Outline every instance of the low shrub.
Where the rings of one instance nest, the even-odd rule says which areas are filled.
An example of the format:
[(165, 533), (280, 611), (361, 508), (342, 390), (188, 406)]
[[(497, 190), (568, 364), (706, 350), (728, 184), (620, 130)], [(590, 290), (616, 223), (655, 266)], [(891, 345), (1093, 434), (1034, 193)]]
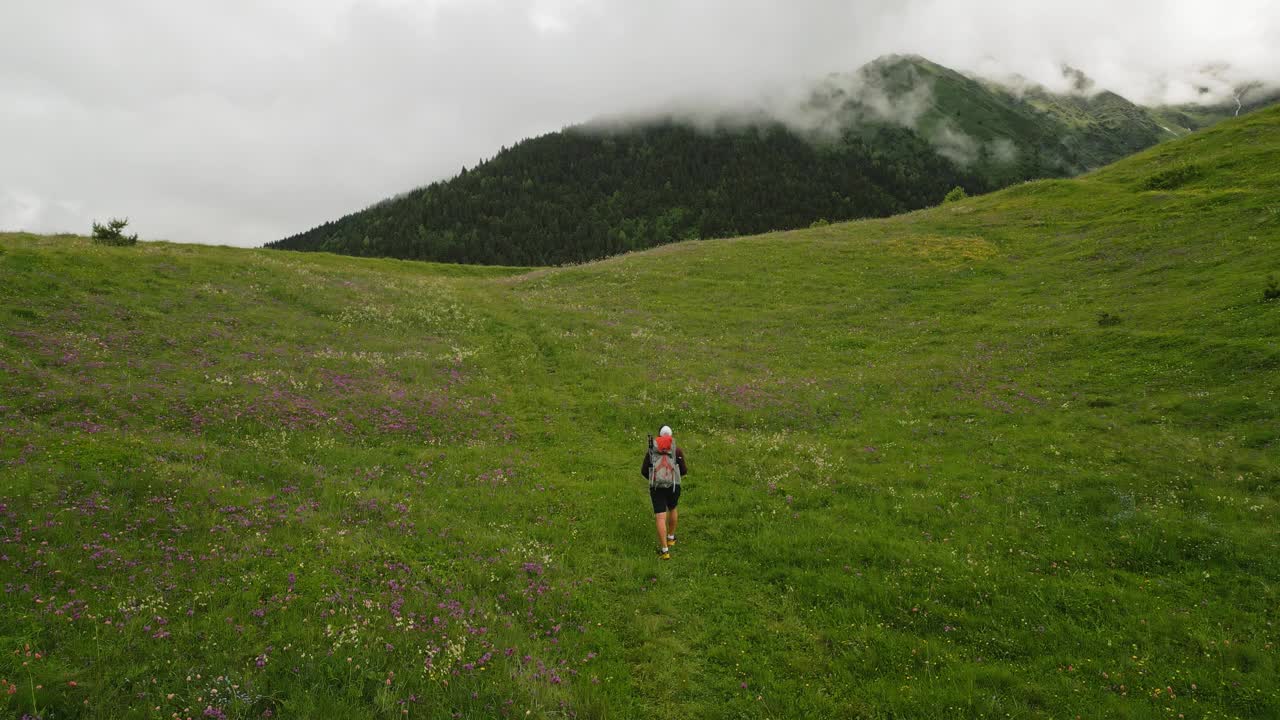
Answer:
[(1141, 186), (1146, 190), (1171, 190), (1176, 189), (1200, 177), (1203, 173), (1202, 167), (1188, 163), (1183, 163), (1178, 165), (1159, 171), (1147, 177)]
[(137, 234), (126, 235), (122, 232), (128, 224), (128, 219), (112, 218), (104, 225), (94, 221), (92, 231), (93, 243), (112, 246), (127, 246), (136, 245), (138, 238)]

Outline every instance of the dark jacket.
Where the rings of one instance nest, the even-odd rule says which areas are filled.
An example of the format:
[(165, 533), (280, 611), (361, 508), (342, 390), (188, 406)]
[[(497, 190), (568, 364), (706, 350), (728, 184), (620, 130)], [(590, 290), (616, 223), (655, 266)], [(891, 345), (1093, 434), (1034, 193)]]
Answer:
[[(681, 478), (688, 475), (688, 469), (683, 451), (679, 446), (675, 446), (675, 455), (680, 471)], [(650, 451), (646, 450), (642, 464), (641, 471), (642, 477), (648, 480), (651, 467)]]

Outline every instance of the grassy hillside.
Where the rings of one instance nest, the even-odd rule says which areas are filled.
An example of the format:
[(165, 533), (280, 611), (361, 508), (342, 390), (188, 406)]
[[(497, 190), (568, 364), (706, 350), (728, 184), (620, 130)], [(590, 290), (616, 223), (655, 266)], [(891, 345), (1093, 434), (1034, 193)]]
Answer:
[[(1280, 273), (1280, 110), (1265, 111), (1165, 145), (1081, 179), (1038, 182), (905, 216), (748, 238), (686, 243), (572, 268), (530, 271), (159, 244), (104, 249), (81, 239), (9, 235), (0, 240), (0, 579), (0, 675), (6, 714), (64, 718), (176, 717), (1057, 718), (1268, 718), (1280, 715), (1277, 612), (1280, 490), (1280, 301), (1262, 302), (1268, 272)], [(674, 560), (657, 561), (640, 463), (645, 433), (669, 422), (691, 460)]]
[(592, 123), (525, 140), (449, 180), (433, 183), (270, 244), (272, 248), (470, 263), (551, 265), (589, 260), (686, 239), (716, 237), (807, 227), (816, 222), (887, 216), (936, 204), (950, 189), (961, 185), (974, 194), (1029, 179), (1077, 175), (1231, 114), (1220, 108), (1176, 110), (1157, 116), (1114, 93), (1059, 95), (1040, 88), (1017, 90), (963, 75), (917, 56), (885, 56), (852, 73), (832, 75), (808, 90), (807, 100), (758, 116), (691, 120), (689, 116)]

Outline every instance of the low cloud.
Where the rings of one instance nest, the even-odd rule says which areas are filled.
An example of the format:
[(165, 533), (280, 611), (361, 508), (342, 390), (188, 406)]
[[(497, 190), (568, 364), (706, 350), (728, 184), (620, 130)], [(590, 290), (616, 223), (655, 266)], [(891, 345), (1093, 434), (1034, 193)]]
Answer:
[(999, 163), (1013, 162), (1017, 157), (1017, 148), (1011, 140), (1001, 139), (985, 142), (963, 133), (950, 118), (931, 115), (928, 123), (922, 122), (935, 106), (935, 80), (931, 77), (917, 72), (909, 60), (888, 76), (869, 65), (855, 72), (834, 73), (816, 82), (801, 82), (763, 94), (758, 99), (718, 105), (705, 99), (687, 101), (656, 110), (609, 117), (589, 123), (586, 127), (614, 132), (647, 123), (671, 121), (689, 125), (707, 132), (771, 124), (781, 124), (798, 134), (820, 142), (837, 140), (850, 131), (871, 126), (896, 125), (916, 131), (943, 156), (962, 166), (970, 166), (984, 154)]
[(997, 163), (1008, 165), (1017, 162), (1019, 155), (1017, 147), (1012, 140), (1005, 138), (999, 138), (987, 143), (987, 147), (988, 155)]

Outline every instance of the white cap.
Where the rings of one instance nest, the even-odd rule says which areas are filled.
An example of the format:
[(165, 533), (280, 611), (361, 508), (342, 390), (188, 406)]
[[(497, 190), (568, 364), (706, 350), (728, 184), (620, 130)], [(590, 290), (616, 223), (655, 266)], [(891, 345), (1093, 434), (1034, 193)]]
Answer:
[(671, 436), (672, 432), (671, 428), (665, 425), (660, 429), (659, 434), (661, 436)]

